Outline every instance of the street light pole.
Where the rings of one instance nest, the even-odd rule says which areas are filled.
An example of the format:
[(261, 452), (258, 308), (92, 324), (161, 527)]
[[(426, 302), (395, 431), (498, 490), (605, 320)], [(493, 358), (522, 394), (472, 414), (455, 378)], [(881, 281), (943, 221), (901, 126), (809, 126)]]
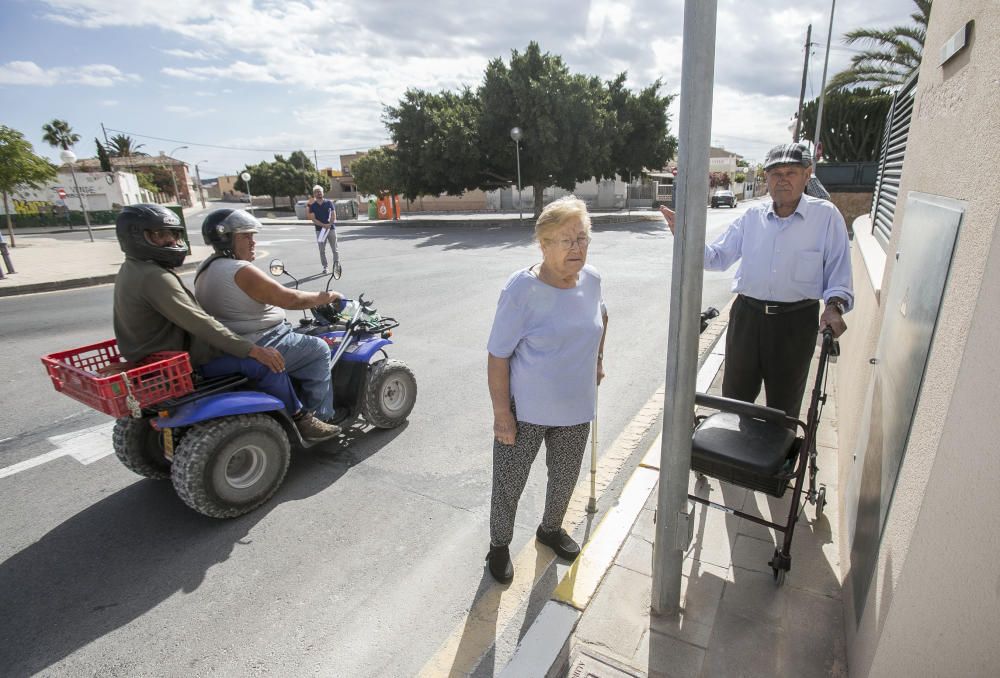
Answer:
[(76, 156), (72, 151), (65, 149), (60, 154), (61, 160), (69, 166), (75, 190), (79, 199), (90, 241), (94, 243), (94, 239), (83, 195), (78, 184), (74, 164), (76, 160)]
[(196, 179), (198, 186), (198, 190), (201, 203), (204, 210), (206, 208), (206, 204), (198, 165), (203, 162), (207, 162), (206, 160), (202, 160), (195, 164), (196, 175)]
[(248, 211), (252, 212), (253, 207), (252, 198), (252, 194), (250, 188), (250, 184), (251, 176), (249, 172), (243, 172), (240, 177), (246, 185), (248, 198)]
[(519, 142), (522, 137), (522, 130), (518, 127), (513, 127), (510, 132), (510, 136), (515, 143), (516, 151), (516, 162), (517, 170), (518, 192), (519, 216), (519, 221), (523, 226), (523, 214), (522, 191), (519, 155)]
[(812, 27), (809, 23), (805, 44), (805, 52), (801, 88), (793, 136), (793, 141), (797, 143), (800, 137), (801, 118), (808, 72), (809, 54), (811, 43), (811, 33)]
[[(177, 184), (175, 166), (171, 164), (171, 175), (173, 183), (175, 199), (183, 208), (183, 203), (180, 197)], [(172, 159), (175, 152), (179, 150), (188, 149), (188, 146), (181, 146), (172, 150), (168, 156)]]

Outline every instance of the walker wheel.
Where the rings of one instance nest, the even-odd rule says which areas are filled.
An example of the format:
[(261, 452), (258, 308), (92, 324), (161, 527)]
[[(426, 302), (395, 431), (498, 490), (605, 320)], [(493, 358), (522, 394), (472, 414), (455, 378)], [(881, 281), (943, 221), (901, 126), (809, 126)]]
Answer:
[(815, 503), (816, 507), (816, 513), (817, 517), (823, 514), (824, 508), (827, 502), (826, 495), (826, 487), (822, 486), (818, 490)]

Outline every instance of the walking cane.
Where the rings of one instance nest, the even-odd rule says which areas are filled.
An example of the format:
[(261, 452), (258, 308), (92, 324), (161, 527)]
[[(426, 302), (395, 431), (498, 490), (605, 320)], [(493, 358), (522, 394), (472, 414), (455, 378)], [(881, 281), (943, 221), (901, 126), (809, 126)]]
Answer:
[(595, 417), (591, 429), (591, 458), (590, 481), (590, 495), (586, 511), (589, 513), (597, 513), (596, 490), (597, 450), (597, 419), (596, 414), (598, 401), (597, 396), (599, 392), (599, 386), (595, 391)]

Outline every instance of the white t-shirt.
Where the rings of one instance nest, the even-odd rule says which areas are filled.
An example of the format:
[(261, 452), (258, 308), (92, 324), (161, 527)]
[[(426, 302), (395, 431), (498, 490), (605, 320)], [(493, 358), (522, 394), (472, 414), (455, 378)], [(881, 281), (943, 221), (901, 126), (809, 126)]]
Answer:
[(541, 281), (528, 269), (519, 270), (510, 277), (501, 292), (487, 348), (494, 357), (510, 359), (511, 394), (515, 402), (517, 420), (545, 426), (567, 426), (592, 421), (596, 414), (596, 362), (603, 330), (601, 278), (597, 270), (587, 264), (580, 272), (576, 287), (567, 289), (556, 288)]

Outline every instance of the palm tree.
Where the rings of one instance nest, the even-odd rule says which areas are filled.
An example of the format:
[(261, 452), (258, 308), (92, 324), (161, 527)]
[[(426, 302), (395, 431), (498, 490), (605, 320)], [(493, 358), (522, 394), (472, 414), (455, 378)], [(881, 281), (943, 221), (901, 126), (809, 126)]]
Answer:
[(852, 57), (851, 67), (833, 76), (828, 87), (828, 92), (845, 91), (858, 86), (873, 86), (878, 89), (887, 90), (900, 86), (919, 68), (933, 0), (913, 0), (919, 10), (910, 15), (916, 25), (894, 27), (887, 29), (858, 29), (844, 34), (844, 42), (848, 44), (863, 43), (869, 48)]
[(119, 134), (111, 137), (106, 147), (110, 156), (115, 157), (146, 156), (146, 153), (138, 152), (145, 144), (136, 144), (134, 139), (129, 136), (123, 134)]
[(75, 134), (69, 124), (63, 120), (55, 119), (51, 122), (42, 126), (44, 134), (42, 139), (54, 147), (60, 147), (64, 150), (68, 150), (73, 145), (80, 139), (79, 135)]

